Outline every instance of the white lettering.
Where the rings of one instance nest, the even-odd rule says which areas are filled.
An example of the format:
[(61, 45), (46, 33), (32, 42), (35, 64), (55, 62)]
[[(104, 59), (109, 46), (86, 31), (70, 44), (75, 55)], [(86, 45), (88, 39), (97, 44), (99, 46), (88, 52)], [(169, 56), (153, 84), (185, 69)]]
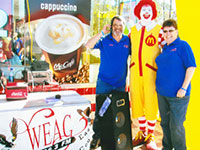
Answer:
[(65, 10), (64, 9), (64, 5), (62, 3), (61, 5), (61, 11)]
[(61, 63), (55, 64), (54, 65), (54, 71), (58, 71), (59, 69), (59, 71), (65, 69), (70, 68), (75, 64), (75, 60), (73, 59), (69, 62), (67, 61), (62, 64)]
[[(48, 8), (48, 4), (45, 4), (45, 10), (49, 9)], [(53, 7), (51, 6), (50, 6), (51, 8)]]
[(41, 3), (41, 8), (43, 11), (44, 7), (44, 3)]
[(52, 9), (52, 5), (50, 3), (49, 7), (46, 3), (46, 9), (50, 8), (49, 9), (50, 12)]
[(23, 93), (21, 92), (13, 92), (12, 91), (11, 96), (23, 96)]
[(55, 4), (53, 4), (53, 12), (57, 9), (57, 5)]
[(41, 10), (45, 10), (52, 11), (52, 12), (61, 10), (62, 11), (71, 11), (76, 12), (77, 10), (77, 6), (75, 5), (71, 5), (70, 3), (64, 4), (57, 4), (45, 3), (41, 3), (40, 6)]

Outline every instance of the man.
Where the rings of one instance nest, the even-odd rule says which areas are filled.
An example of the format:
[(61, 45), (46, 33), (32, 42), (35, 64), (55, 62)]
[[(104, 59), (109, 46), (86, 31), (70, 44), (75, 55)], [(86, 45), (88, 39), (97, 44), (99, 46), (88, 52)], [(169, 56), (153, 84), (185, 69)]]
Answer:
[[(125, 27), (125, 23), (123, 19), (119, 16), (114, 16), (111, 21), (111, 25), (108, 24), (103, 27), (102, 31), (93, 37), (86, 43), (85, 47), (88, 48), (98, 48), (100, 51), (101, 61), (99, 71), (96, 88), (96, 94), (105, 94), (109, 93), (113, 90), (125, 91), (126, 82), (127, 70), (127, 60), (130, 53), (130, 48), (131, 48), (129, 39), (127, 36), (123, 35), (123, 32)], [(98, 120), (99, 116), (97, 110), (95, 113), (95, 117), (93, 127), (94, 133), (90, 148), (95, 150), (98, 146), (99, 148), (100, 140), (100, 133)], [(95, 107), (98, 108), (98, 106)]]
[(131, 46), (132, 48), (131, 53), (130, 76), (130, 93), (132, 113), (132, 117), (138, 119), (139, 127), (140, 131), (138, 132), (136, 136), (133, 140), (133, 147), (145, 143), (147, 150), (153, 150), (157, 149), (153, 134), (155, 129), (156, 122), (158, 111), (158, 104), (155, 87), (156, 72), (157, 68), (155, 61), (155, 59), (160, 53), (159, 44), (163, 43), (162, 42), (162, 33), (161, 26), (157, 24), (154, 20), (157, 15), (156, 4), (151, 0), (141, 0), (136, 6), (134, 10), (134, 15), (140, 20), (137, 24), (131, 28), (131, 36), (130, 34), (131, 42)]

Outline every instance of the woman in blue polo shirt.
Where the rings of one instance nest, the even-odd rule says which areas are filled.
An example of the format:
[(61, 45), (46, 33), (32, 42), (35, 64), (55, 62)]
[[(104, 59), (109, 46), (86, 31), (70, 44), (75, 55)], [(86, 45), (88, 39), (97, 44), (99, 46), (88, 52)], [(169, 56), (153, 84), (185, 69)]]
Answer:
[(172, 150), (173, 148), (176, 150), (186, 150), (185, 133), (185, 129), (183, 125), (185, 118), (189, 101), (191, 86), (190, 82), (194, 73), (196, 66), (195, 59), (191, 48), (187, 42), (181, 40), (178, 36), (178, 32), (176, 20), (170, 19), (164, 22), (163, 25), (164, 38), (167, 44), (163, 48), (162, 52), (156, 59), (156, 63), (158, 67), (157, 73), (156, 84), (156, 89), (158, 94), (158, 98), (159, 108), (161, 119), (161, 125), (163, 132), (163, 138), (162, 142), (163, 146), (163, 150)]

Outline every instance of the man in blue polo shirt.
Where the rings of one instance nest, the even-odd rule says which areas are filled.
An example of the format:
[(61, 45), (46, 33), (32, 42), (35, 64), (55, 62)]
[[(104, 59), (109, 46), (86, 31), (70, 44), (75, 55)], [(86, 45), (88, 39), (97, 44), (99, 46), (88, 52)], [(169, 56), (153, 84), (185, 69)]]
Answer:
[(189, 101), (191, 86), (190, 82), (193, 76), (196, 66), (195, 59), (191, 48), (187, 42), (182, 40), (178, 36), (178, 32), (176, 20), (170, 19), (164, 22), (163, 25), (164, 38), (167, 44), (163, 48), (162, 52), (156, 59), (156, 63), (158, 68), (157, 72), (156, 85), (156, 89), (158, 94), (158, 98), (159, 108), (161, 119), (161, 126), (163, 130), (163, 138), (162, 142), (163, 146), (163, 150), (173, 150), (171, 149), (180, 150), (186, 150), (185, 131), (183, 124), (184, 123), (188, 105)]
[[(95, 48), (100, 50), (100, 59), (101, 59), (99, 71), (96, 88), (96, 94), (107, 94), (111, 92), (113, 90), (125, 91), (126, 82), (127, 70), (127, 60), (131, 49), (130, 40), (127, 36), (123, 35), (125, 24), (124, 20), (119, 16), (114, 16), (111, 21), (111, 25), (108, 24), (103, 27), (102, 31), (95, 36), (90, 39), (89, 40), (84, 47), (89, 48)], [(100, 131), (98, 125), (98, 118), (99, 116), (97, 110), (95, 113), (95, 117), (93, 125), (94, 135), (93, 134), (93, 139), (90, 146), (91, 149), (95, 149), (99, 147), (100, 141)], [(96, 108), (98, 107), (97, 105)]]

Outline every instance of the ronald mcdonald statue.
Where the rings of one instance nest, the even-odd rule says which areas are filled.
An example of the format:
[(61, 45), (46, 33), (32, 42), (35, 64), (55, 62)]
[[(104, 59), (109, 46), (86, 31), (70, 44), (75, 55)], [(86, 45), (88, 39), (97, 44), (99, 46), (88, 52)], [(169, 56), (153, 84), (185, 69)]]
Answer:
[(162, 37), (162, 30), (161, 26), (154, 21), (157, 15), (156, 5), (154, 1), (150, 0), (141, 0), (136, 6), (134, 10), (134, 14), (139, 20), (137, 24), (131, 28), (130, 39), (131, 37), (131, 46), (132, 48), (131, 53), (130, 76), (130, 90), (132, 114), (132, 118), (137, 118), (139, 123), (139, 128), (140, 130), (135, 137), (132, 142), (134, 147), (141, 144), (146, 144), (146, 149), (151, 150), (156, 150), (157, 148), (154, 138), (154, 131), (158, 113), (158, 105), (156, 91), (155, 87), (156, 73), (157, 67), (155, 62), (155, 58), (159, 55), (161, 51), (160, 48), (163, 43), (164, 46), (164, 41)]

